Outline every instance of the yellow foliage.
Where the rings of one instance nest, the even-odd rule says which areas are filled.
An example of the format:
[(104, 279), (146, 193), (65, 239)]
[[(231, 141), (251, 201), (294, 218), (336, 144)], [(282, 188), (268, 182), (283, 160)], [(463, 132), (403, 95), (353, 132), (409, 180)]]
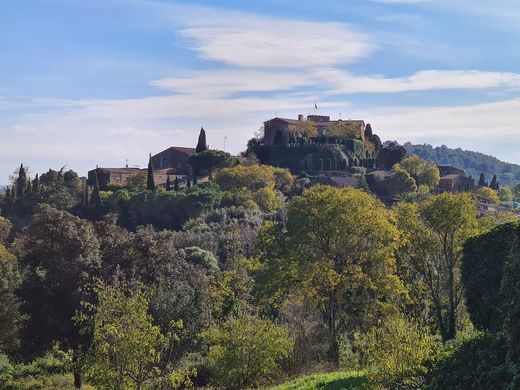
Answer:
[(292, 185), (294, 178), (287, 169), (273, 167), (266, 165), (254, 164), (252, 165), (238, 165), (232, 168), (227, 168), (217, 171), (214, 176), (214, 180), (222, 189), (226, 191), (246, 188), (253, 192), (265, 187), (273, 189), (278, 189), (282, 191), (287, 191)]
[(495, 203), (499, 203), (499, 197), (496, 191), (488, 187), (480, 187), (477, 191), (477, 195), (490, 200), (491, 202)]

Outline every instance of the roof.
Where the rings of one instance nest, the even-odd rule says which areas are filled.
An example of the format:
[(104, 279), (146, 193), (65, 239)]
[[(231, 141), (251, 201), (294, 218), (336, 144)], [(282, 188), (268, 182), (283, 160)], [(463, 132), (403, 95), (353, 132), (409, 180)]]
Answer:
[(167, 150), (176, 150), (190, 155), (194, 155), (196, 152), (196, 148), (186, 147), (181, 147), (173, 146), (163, 151), (155, 155), (157, 155), (166, 151)]
[(451, 180), (456, 179), (462, 177), (467, 177), (463, 174), (450, 174), (445, 176), (444, 176), (439, 179), (442, 180)]
[(137, 172), (143, 170), (140, 168), (111, 168), (99, 167), (95, 169), (97, 169), (107, 171), (113, 173), (129, 174), (133, 174)]
[[(365, 124), (364, 120), (350, 120), (352, 119), (344, 120), (340, 119), (340, 120), (325, 121), (321, 121), (315, 122), (317, 126), (328, 126), (333, 124), (342, 123), (361, 125), (364, 126)], [(271, 119), (265, 122), (268, 122), (276, 120), (284, 122), (291, 124), (298, 124), (300, 121), (297, 119), (292, 119), (276, 117), (272, 119)], [(309, 119), (307, 120), (311, 120), (313, 119)]]

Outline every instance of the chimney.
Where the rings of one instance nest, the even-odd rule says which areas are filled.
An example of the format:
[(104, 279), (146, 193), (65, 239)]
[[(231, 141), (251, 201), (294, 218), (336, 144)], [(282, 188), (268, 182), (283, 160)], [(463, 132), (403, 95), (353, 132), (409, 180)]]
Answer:
[(304, 118), (303, 114), (299, 114), (298, 117), (298, 121), (303, 121), (303, 117)]

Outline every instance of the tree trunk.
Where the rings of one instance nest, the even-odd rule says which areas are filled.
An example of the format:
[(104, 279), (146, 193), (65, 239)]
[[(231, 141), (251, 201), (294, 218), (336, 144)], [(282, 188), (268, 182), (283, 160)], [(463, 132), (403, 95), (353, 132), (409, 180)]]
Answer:
[(75, 368), (73, 373), (74, 379), (74, 387), (78, 389), (81, 389), (82, 385), (82, 375), (80, 370), (76, 368)]

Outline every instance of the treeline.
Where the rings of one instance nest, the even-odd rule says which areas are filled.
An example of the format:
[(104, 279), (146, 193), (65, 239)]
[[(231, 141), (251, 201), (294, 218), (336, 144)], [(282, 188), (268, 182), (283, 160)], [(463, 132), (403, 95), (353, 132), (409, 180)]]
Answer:
[(422, 187), (421, 196), (400, 199), (390, 208), (364, 189), (311, 186), (308, 177), (294, 177), (288, 170), (255, 164), (239, 165), (212, 171), (212, 182), (174, 191), (120, 189), (102, 192), (94, 205), (85, 204), (83, 191), (76, 192), (61, 170), (56, 173), (52, 190), (75, 201), (66, 204), (47, 196), (47, 183), (34, 192), (34, 183), (22, 169), (16, 175), (9, 193), (1, 196), (0, 244), (0, 389), (94, 388), (99, 389), (175, 389), (197, 387), (240, 389), (261, 386), (325, 367), (363, 372), (369, 388), (428, 388), (433, 389), (502, 388), (515, 385), (520, 375), (516, 324), (518, 295), (516, 278), (517, 224), (501, 225), (515, 217), (508, 214), (481, 215), (472, 193), (432, 195), (439, 173), (425, 162), (409, 158), (396, 167), (407, 186)]
[(499, 182), (504, 186), (512, 187), (520, 182), (520, 165), (503, 162), (494, 157), (482, 153), (464, 150), (460, 148), (453, 149), (443, 145), (439, 147), (434, 147), (428, 144), (420, 145), (416, 145), (409, 143), (405, 143), (404, 146), (408, 153), (416, 155), (425, 160), (430, 161), (439, 165), (447, 165), (456, 167), (464, 170), (468, 176), (470, 175), (478, 181), (481, 173), (484, 173), (485, 180), (490, 182), (495, 174)]

